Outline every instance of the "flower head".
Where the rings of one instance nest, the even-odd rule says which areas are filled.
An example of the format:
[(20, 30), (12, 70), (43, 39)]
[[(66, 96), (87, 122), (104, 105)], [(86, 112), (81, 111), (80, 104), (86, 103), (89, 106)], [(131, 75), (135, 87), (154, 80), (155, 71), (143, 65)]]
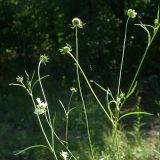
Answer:
[(72, 23), (72, 27), (73, 25), (72, 29), (77, 28), (83, 28), (84, 24), (79, 18), (75, 17), (74, 19), (73, 17)]
[(42, 102), (40, 98), (38, 97), (36, 100), (38, 104), (41, 104)]
[(39, 59), (41, 62), (42, 63), (44, 64), (48, 62), (49, 59), (47, 55), (46, 57), (45, 53), (44, 55), (41, 55)]
[(35, 109), (35, 112), (33, 113), (40, 115), (40, 114), (44, 114), (47, 110), (47, 105), (46, 101), (45, 103), (40, 100), (42, 99), (38, 98), (36, 100), (38, 104)]
[(63, 54), (70, 53), (72, 50), (70, 45), (66, 43), (66, 46), (65, 46), (60, 49), (59, 50), (61, 54)]
[(137, 12), (134, 12), (136, 11), (132, 9), (128, 9), (127, 13), (128, 17), (133, 18), (135, 18), (137, 16)]
[(68, 160), (67, 159), (69, 155), (67, 154), (69, 153), (62, 150), (62, 152), (60, 153), (64, 160)]
[(22, 83), (23, 81), (23, 77), (18, 75), (16, 79), (18, 81), (16, 82)]
[(77, 89), (73, 87), (71, 87), (70, 90), (72, 93), (76, 93), (77, 91)]

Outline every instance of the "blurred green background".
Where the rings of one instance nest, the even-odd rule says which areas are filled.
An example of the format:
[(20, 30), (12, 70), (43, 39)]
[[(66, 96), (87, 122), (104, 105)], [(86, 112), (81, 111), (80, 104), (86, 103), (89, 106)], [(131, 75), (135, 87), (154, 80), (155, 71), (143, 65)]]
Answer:
[[(72, 60), (69, 57), (60, 55), (58, 49), (68, 43), (72, 46), (74, 55), (75, 49), (74, 29), (73, 31), (70, 26), (71, 22), (74, 17), (79, 17), (85, 24), (84, 28), (79, 31), (79, 48), (80, 62), (89, 78), (94, 80), (106, 88), (109, 88), (114, 91), (117, 86), (118, 75), (120, 64), (126, 18), (126, 10), (132, 8), (136, 10), (138, 14), (137, 18), (130, 22), (128, 31), (124, 64), (124, 68), (122, 76), (122, 90), (125, 90), (130, 84), (147, 43), (147, 37), (144, 31), (140, 27), (133, 25), (141, 21), (147, 24), (153, 24), (156, 16), (159, 0), (97, 0), (63, 0), (0, 0), (0, 118), (0, 159), (3, 160), (19, 159), (13, 156), (13, 152), (19, 149), (33, 144), (40, 143), (41, 135), (37, 122), (33, 115), (33, 111), (32, 104), (27, 94), (20, 88), (7, 85), (16, 81), (16, 75), (24, 75), (25, 69), (31, 75), (33, 70), (36, 70), (40, 54), (47, 54), (50, 58), (50, 62), (44, 67), (42, 67), (42, 75), (50, 74), (50, 77), (44, 80), (44, 86), (46, 90), (48, 99), (52, 110), (61, 115), (62, 110), (57, 99), (62, 99), (66, 104), (69, 97), (69, 89), (73, 86), (77, 87), (75, 75), (75, 67)], [(159, 112), (160, 108), (156, 102), (160, 100), (160, 36), (158, 35), (151, 48), (138, 78), (139, 82), (137, 90), (142, 99), (142, 106), (144, 110), (155, 114)], [(59, 118), (57, 124), (57, 130), (61, 130), (64, 122)], [(97, 116), (97, 109), (90, 107), (88, 111), (95, 116)], [(80, 130), (83, 130), (84, 123), (81, 119), (82, 114), (77, 121), (81, 126)], [(91, 99), (84, 82), (85, 98)], [(97, 93), (102, 100), (105, 96), (96, 88)], [(34, 94), (39, 97), (39, 88), (37, 87)], [(75, 98), (75, 103), (78, 103), (78, 94)], [(73, 114), (73, 119), (77, 116)], [(90, 106), (91, 102), (87, 103)], [(77, 114), (81, 113), (79, 110)]]

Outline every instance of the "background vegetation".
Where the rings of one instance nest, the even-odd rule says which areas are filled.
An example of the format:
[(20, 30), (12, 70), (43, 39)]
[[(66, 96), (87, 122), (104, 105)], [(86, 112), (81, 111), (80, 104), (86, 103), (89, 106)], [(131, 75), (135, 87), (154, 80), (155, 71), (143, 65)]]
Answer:
[[(37, 66), (39, 55), (46, 53), (50, 58), (50, 64), (41, 72), (50, 75), (45, 84), (49, 101), (53, 110), (61, 117), (62, 112), (58, 103), (58, 99), (62, 99), (67, 102), (69, 94), (69, 87), (76, 86), (75, 77), (75, 69), (72, 62), (69, 58), (60, 56), (58, 49), (66, 43), (72, 44), (74, 52), (74, 35), (69, 25), (73, 17), (80, 17), (86, 25), (79, 35), (80, 61), (89, 78), (94, 80), (105, 87), (114, 90), (117, 81), (123, 42), (125, 24), (126, 20), (125, 13), (128, 8), (134, 8), (138, 13), (138, 18), (130, 23), (127, 39), (126, 53), (122, 83), (124, 90), (130, 83), (147, 42), (144, 32), (138, 27), (133, 25), (142, 20), (145, 23), (154, 24), (153, 20), (156, 14), (159, 0), (126, 0), (128, 1), (120, 0), (82, 0), (67, 0), (63, 1), (57, 0), (0, 0), (0, 118), (0, 159), (5, 160), (13, 158), (13, 152), (21, 148), (37, 143), (41, 140), (39, 128), (36, 121), (32, 115), (31, 102), (25, 93), (18, 88), (8, 86), (9, 83), (14, 82), (17, 75), (23, 75), (25, 69), (30, 75), (33, 69)], [(157, 37), (150, 52), (147, 57), (139, 77), (139, 82), (137, 90), (137, 94), (133, 98), (134, 100), (138, 96), (142, 97), (141, 104), (144, 110), (155, 114), (160, 112), (160, 107), (157, 102), (160, 100), (160, 52), (159, 37)], [(92, 108), (94, 102), (87, 101), (88, 111), (94, 118), (89, 119), (94, 130), (96, 125), (100, 125), (102, 132), (104, 127), (100, 122), (103, 117), (96, 107)], [(85, 138), (83, 119), (80, 107), (73, 116), (74, 123), (70, 125), (78, 127), (79, 136)], [(57, 129), (61, 134), (63, 131), (63, 119), (59, 118), (57, 124)], [(78, 102), (79, 96), (77, 95), (74, 101), (76, 106), (81, 106)], [(84, 148), (77, 137), (75, 146), (80, 146)], [(97, 88), (96, 92), (103, 98), (104, 96)], [(129, 126), (132, 119), (127, 123), (124, 122), (125, 128)], [(135, 106), (131, 99), (129, 103), (129, 107)], [(101, 139), (102, 135), (99, 135), (97, 142), (101, 143)], [(86, 92), (86, 99), (90, 99), (90, 95)], [(92, 135), (99, 133), (99, 130), (96, 131)], [(40, 154), (36, 152), (35, 158)], [(37, 87), (37, 96), (39, 90)]]

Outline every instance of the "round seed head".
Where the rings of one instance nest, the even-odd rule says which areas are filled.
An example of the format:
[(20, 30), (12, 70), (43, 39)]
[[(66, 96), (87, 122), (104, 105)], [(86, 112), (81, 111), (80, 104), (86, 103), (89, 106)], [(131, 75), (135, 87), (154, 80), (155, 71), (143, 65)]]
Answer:
[(40, 59), (41, 63), (45, 64), (46, 63), (47, 63), (49, 59), (47, 55), (46, 57), (45, 53), (44, 55), (41, 55), (39, 61)]
[(137, 16), (137, 12), (134, 12), (136, 11), (132, 9), (128, 9), (127, 13), (128, 17), (133, 18), (135, 18)]
[(83, 28), (83, 24), (81, 20), (79, 18), (75, 17), (76, 18), (73, 18), (72, 22), (73, 28)]
[(70, 45), (69, 44), (65, 44), (67, 45), (65, 46), (60, 49), (59, 50), (61, 54), (63, 54), (70, 53), (72, 50)]

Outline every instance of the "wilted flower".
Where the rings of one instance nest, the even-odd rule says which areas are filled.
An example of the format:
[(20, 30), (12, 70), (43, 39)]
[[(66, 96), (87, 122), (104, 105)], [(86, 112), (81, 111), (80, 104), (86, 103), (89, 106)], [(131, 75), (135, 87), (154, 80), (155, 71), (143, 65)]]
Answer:
[(40, 115), (40, 114), (44, 114), (46, 112), (47, 108), (47, 104), (45, 101), (45, 103), (40, 100), (40, 98), (37, 98), (36, 100), (38, 104), (35, 109), (35, 112), (33, 113)]
[(68, 160), (67, 159), (69, 155), (67, 154), (69, 153), (62, 150), (62, 152), (60, 153), (64, 160)]
[(72, 50), (70, 45), (66, 43), (66, 46), (65, 46), (60, 49), (59, 50), (61, 54), (63, 54), (70, 53)]
[(70, 90), (72, 93), (76, 93), (77, 91), (77, 89), (73, 87), (71, 87)]
[(128, 9), (127, 13), (128, 17), (133, 18), (135, 18), (137, 16), (137, 12), (134, 12), (136, 11), (132, 9)]
[(40, 59), (41, 63), (45, 64), (46, 63), (47, 63), (49, 59), (47, 55), (46, 57), (45, 53), (44, 55), (41, 55), (39, 61)]
[(16, 80), (18, 81), (16, 82), (22, 83), (23, 81), (23, 77), (21, 76), (17, 76)]
[(84, 23), (83, 25), (83, 23), (79, 18), (75, 17), (74, 19), (73, 17), (72, 23), (72, 27), (73, 25), (72, 29), (77, 28), (83, 28)]

